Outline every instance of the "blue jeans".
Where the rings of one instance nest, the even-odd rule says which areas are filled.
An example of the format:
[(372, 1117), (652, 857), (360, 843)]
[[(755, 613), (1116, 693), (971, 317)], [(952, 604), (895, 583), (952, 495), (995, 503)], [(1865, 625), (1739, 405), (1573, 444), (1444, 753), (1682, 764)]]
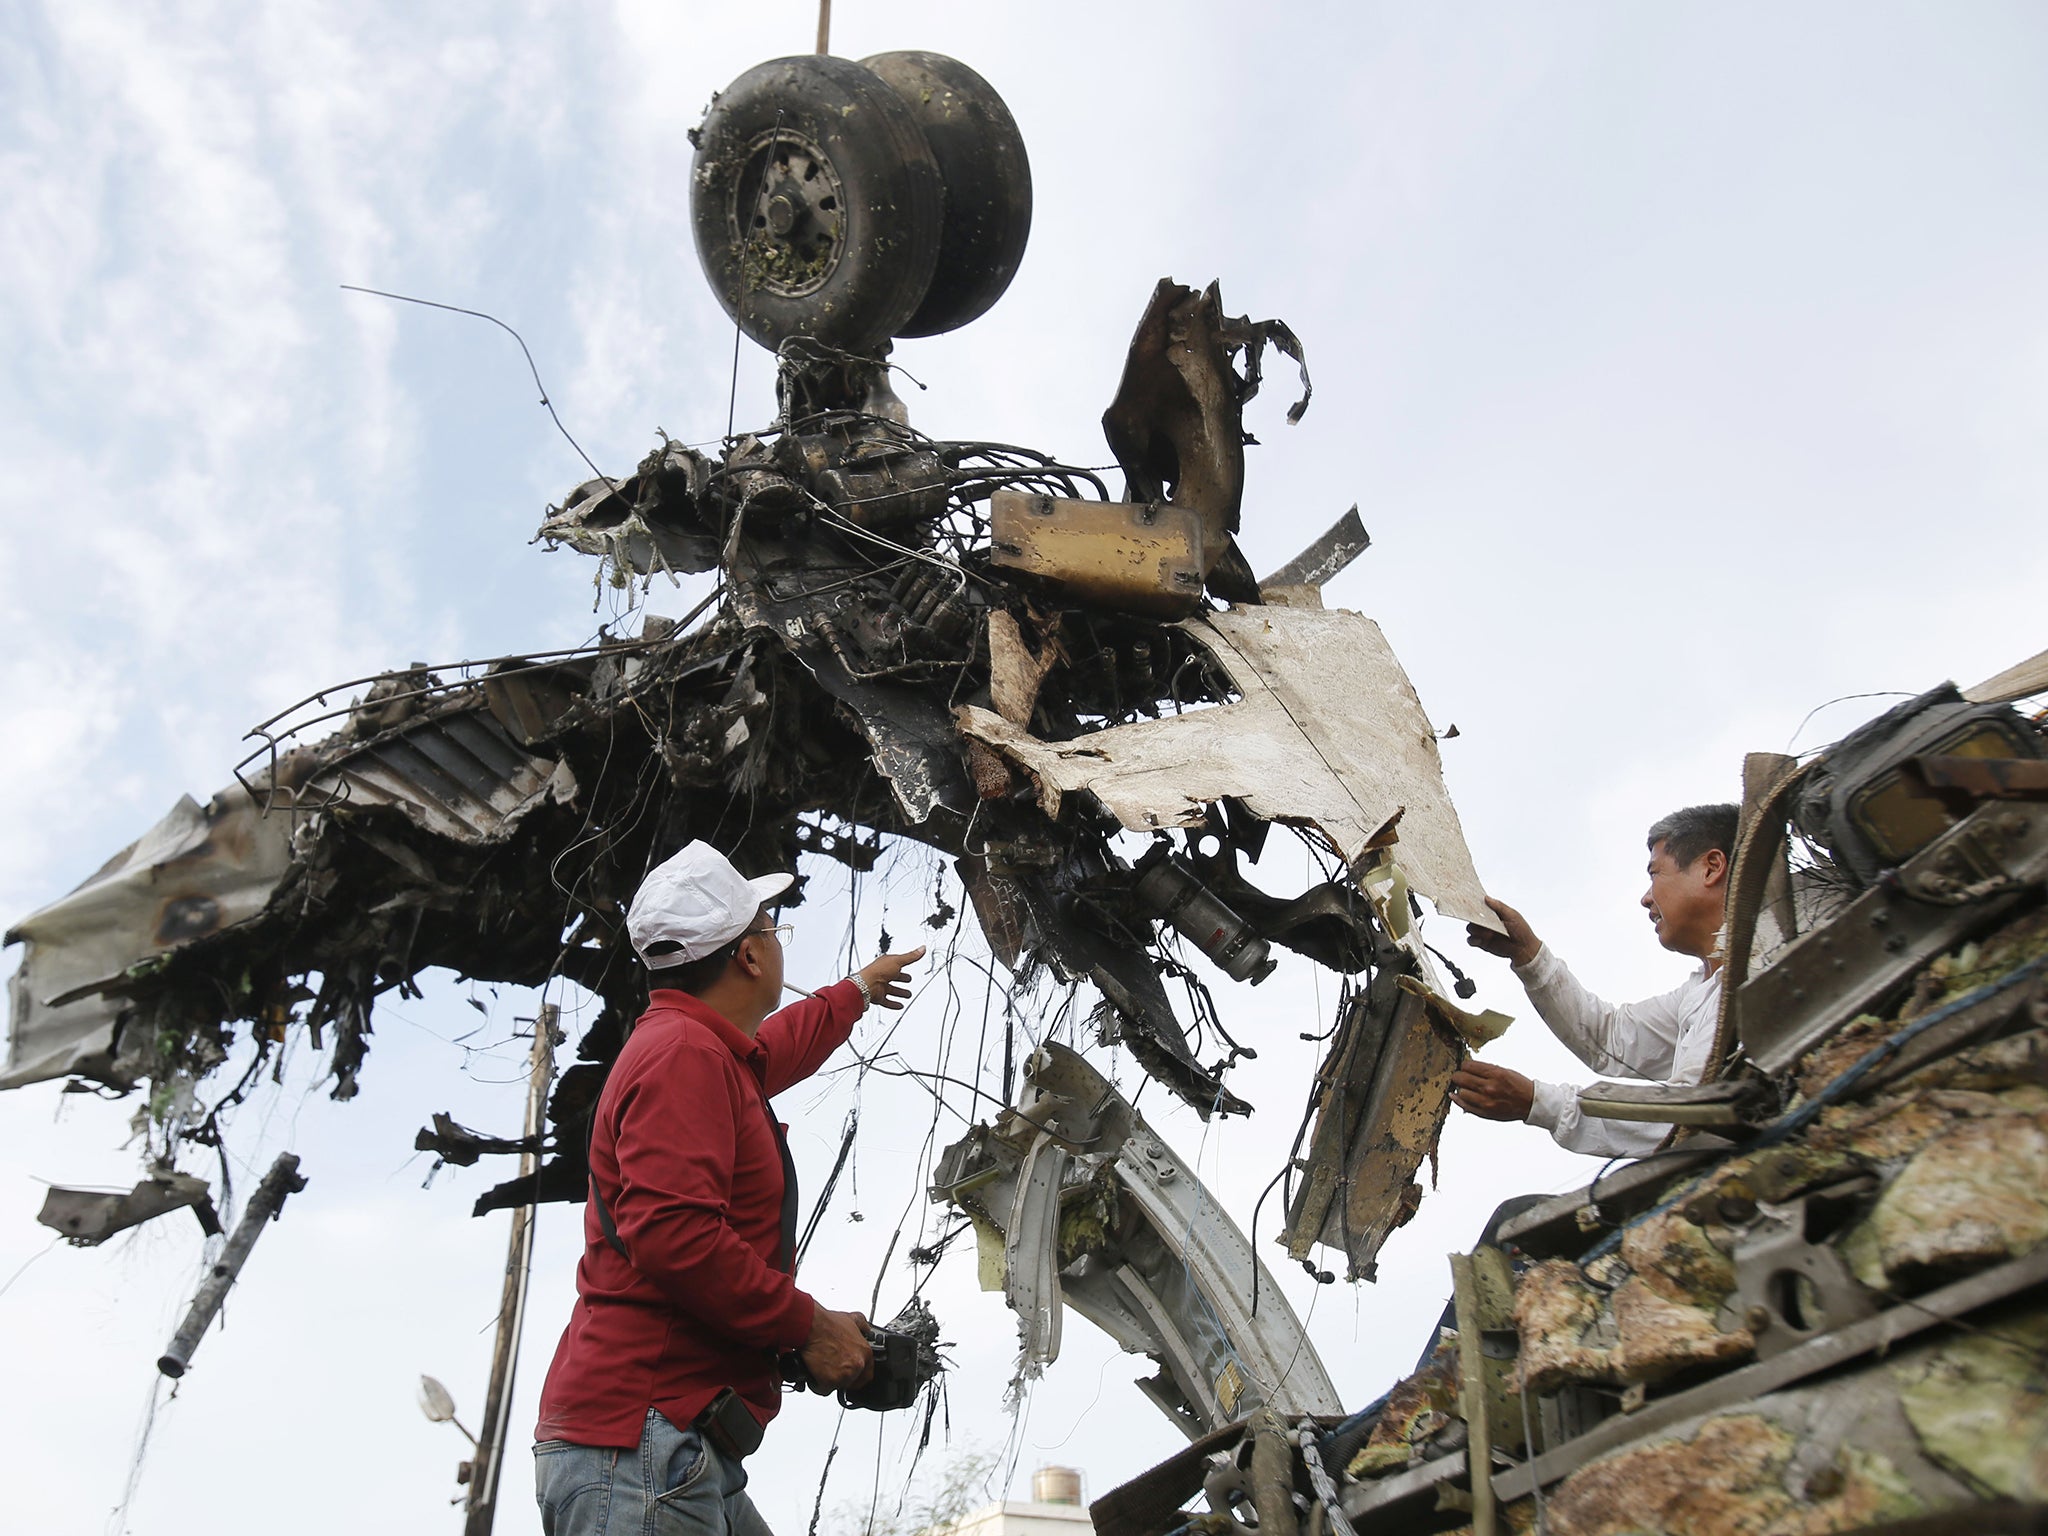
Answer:
[(637, 1449), (589, 1447), (555, 1439), (534, 1445), (536, 1494), (544, 1536), (773, 1536), (745, 1491), (748, 1476), (740, 1462), (725, 1457), (695, 1429), (679, 1429), (650, 1407)]

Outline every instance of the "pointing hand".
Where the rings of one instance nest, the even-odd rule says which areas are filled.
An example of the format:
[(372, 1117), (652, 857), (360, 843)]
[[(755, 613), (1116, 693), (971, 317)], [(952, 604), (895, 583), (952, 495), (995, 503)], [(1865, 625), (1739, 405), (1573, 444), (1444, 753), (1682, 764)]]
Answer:
[(874, 1005), (893, 1010), (900, 1010), (908, 1000), (910, 993), (909, 967), (925, 956), (926, 948), (921, 946), (913, 951), (879, 956), (857, 973), (864, 982)]

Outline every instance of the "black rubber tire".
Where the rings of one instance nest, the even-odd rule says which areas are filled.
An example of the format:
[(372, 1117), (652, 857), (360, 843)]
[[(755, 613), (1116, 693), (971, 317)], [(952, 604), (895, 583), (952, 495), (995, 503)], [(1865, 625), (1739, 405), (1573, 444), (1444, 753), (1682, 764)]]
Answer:
[[(716, 98), (696, 134), (691, 194), (694, 235), (707, 278), (722, 305), (748, 335), (771, 350), (797, 335), (849, 350), (871, 349), (901, 331), (922, 305), (939, 257), (944, 195), (939, 166), (914, 116), (897, 94), (854, 60), (803, 54), (750, 68)], [(779, 234), (765, 226), (769, 203), (798, 207), (796, 228)]]
[(934, 52), (908, 51), (877, 55), (860, 61), (892, 87), (913, 112), (935, 156), (945, 186), (945, 212), (937, 266), (921, 308), (895, 333), (904, 336), (934, 335), (957, 328), (980, 316), (1001, 297), (1017, 271), (1028, 239), (1033, 205), (1030, 169), (1023, 138), (1005, 102), (983, 77), (960, 61)]

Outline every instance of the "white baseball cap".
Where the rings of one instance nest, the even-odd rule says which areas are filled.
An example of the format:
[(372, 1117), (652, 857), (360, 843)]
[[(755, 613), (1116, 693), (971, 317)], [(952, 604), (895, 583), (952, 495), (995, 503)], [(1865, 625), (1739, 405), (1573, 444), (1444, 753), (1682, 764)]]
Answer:
[(742, 875), (721, 852), (699, 839), (690, 843), (647, 875), (633, 898), (627, 917), (628, 934), (636, 951), (649, 970), (670, 969), (707, 956), (745, 932), (763, 905), (785, 891), (794, 882), (794, 874), (781, 873), (750, 879)]

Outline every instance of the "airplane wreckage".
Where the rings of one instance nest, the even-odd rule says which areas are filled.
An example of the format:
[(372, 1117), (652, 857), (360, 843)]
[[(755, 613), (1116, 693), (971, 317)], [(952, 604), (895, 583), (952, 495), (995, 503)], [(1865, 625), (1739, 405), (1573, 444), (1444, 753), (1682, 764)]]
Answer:
[[(517, 1154), (525, 1171), (482, 1196), (477, 1213), (586, 1196), (586, 1122), (647, 985), (623, 935), (624, 908), (645, 869), (695, 837), (762, 871), (825, 858), (864, 872), (894, 838), (947, 855), (992, 951), (1012, 973), (1093, 988), (1092, 1028), (1203, 1117), (1251, 1111), (1228, 1087), (1238, 1045), (1187, 952), (1254, 986), (1283, 946), (1345, 978), (1335, 1025), (1287, 1168), (1283, 1246), (1295, 1260), (1331, 1248), (1357, 1281), (1416, 1206), (1459, 1062), (1507, 1025), (1448, 997), (1418, 924), (1422, 908), (1492, 926), (1419, 700), (1373, 622), (1320, 604), (1319, 587), (1368, 545), (1354, 511), (1288, 567), (1256, 580), (1238, 548), (1248, 404), (1269, 346), (1307, 368), (1287, 326), (1227, 316), (1217, 292), (1159, 283), (1103, 422), (1124, 488), (1031, 449), (921, 435), (889, 386), (888, 341), (964, 325), (1001, 296), (1029, 233), (1030, 187), (1022, 140), (996, 92), (956, 60), (900, 55), (782, 59), (743, 74), (694, 135), (693, 207), (707, 275), (738, 327), (778, 354), (778, 416), (711, 457), (663, 440), (629, 476), (581, 484), (540, 528), (622, 585), (665, 571), (718, 573), (701, 611), (577, 651), (378, 676), (342, 708), (322, 696), (265, 724), (230, 789), (175, 810), (71, 894), (20, 923), (4, 1088), (53, 1079), (146, 1094), (154, 1162), (129, 1196), (53, 1189), (41, 1219), (82, 1245), (180, 1208), (219, 1231), (207, 1181), (174, 1167), (181, 1145), (209, 1145), (288, 1033), (330, 1051), (334, 1098), (359, 1091), (376, 999), (431, 969), (530, 987), (567, 977), (603, 1004), (524, 1136), (485, 1136), (439, 1116), (417, 1144), (455, 1164)], [(1807, 759), (1749, 759), (1714, 1067), (1702, 1084), (1597, 1083), (1580, 1094), (1586, 1113), (1672, 1125), (1664, 1151), (1518, 1214), (1452, 1264), (1454, 1321), (1421, 1371), (1349, 1414), (1244, 1234), (1086, 1054), (1090, 1041), (1025, 1038), (1003, 1066), (1003, 1111), (942, 1154), (930, 1195), (972, 1222), (984, 1281), (1016, 1311), (1026, 1368), (1055, 1360), (1068, 1305), (1160, 1368), (1141, 1388), (1190, 1438), (1188, 1449), (1092, 1506), (1099, 1536), (1495, 1531), (1740, 1533), (2036, 1529), (2048, 1487), (2048, 746), (2014, 703), (2048, 687), (2048, 658), (1964, 693), (1944, 684)], [(178, 1373), (261, 1224), (302, 1181), (280, 1160), (163, 1365)], [(1283, 899), (1245, 876), (1277, 826), (1312, 849), (1325, 878)], [(240, 1038), (256, 1044), (241, 1080), (207, 1104), (198, 1091)]]

